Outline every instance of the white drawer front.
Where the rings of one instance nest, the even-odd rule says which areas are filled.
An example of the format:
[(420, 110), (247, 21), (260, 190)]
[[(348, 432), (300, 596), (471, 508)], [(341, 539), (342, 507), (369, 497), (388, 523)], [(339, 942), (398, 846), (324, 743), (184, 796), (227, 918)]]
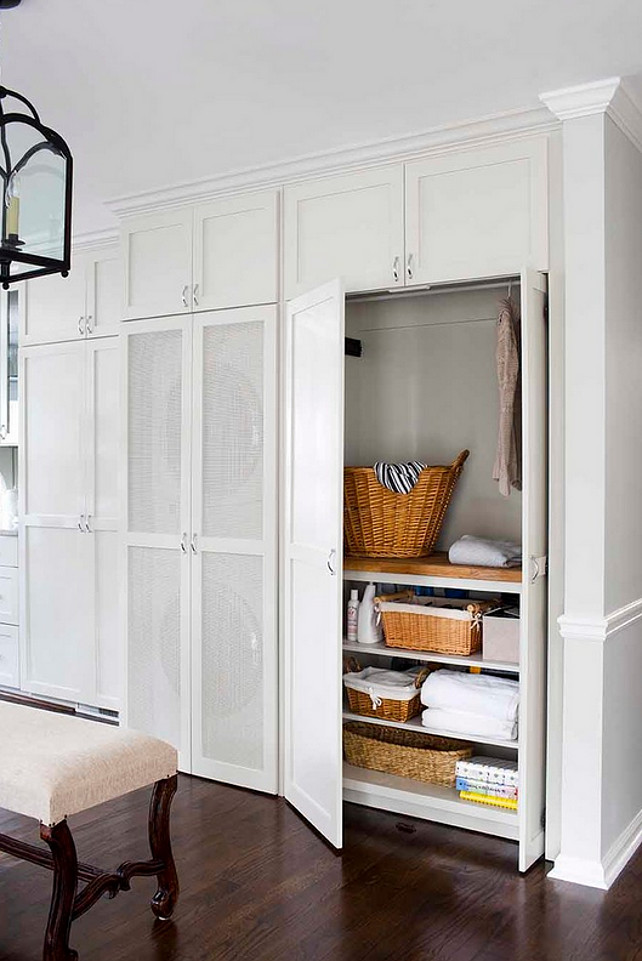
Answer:
[(9, 567), (0, 567), (0, 624), (9, 624), (16, 625), (19, 623), (18, 612), (18, 572), (17, 568)]
[(18, 567), (18, 540), (17, 536), (0, 535), (0, 566), (14, 567)]
[(13, 626), (5, 625), (0, 625), (0, 686), (9, 687), (19, 687), (19, 651), (18, 628)]

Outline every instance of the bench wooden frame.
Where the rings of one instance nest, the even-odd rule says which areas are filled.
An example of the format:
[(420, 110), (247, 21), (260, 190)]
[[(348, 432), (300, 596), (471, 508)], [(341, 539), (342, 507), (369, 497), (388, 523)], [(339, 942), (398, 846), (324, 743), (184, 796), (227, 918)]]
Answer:
[[(92, 865), (78, 862), (75, 844), (66, 819), (51, 826), (40, 823), (40, 837), (49, 846), (49, 851), (35, 845), (0, 834), (0, 851), (53, 871), (53, 889), (43, 951), (43, 961), (76, 961), (79, 954), (68, 946), (72, 922), (86, 912), (106, 893), (111, 899), (121, 891), (129, 890), (131, 878), (137, 876), (157, 876), (158, 888), (151, 901), (151, 908), (157, 919), (166, 920), (172, 915), (179, 896), (179, 884), (171, 848), (170, 833), (170, 809), (177, 786), (177, 775), (157, 781), (153, 787), (149, 810), (148, 830), (151, 859), (146, 861), (125, 861), (114, 872), (106, 872)], [(78, 891), (78, 881), (88, 882), (82, 890)]]

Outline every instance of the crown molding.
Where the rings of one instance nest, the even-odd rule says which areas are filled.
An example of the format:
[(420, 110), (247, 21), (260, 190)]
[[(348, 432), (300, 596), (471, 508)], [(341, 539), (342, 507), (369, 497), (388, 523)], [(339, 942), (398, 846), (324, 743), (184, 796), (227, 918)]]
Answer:
[(289, 183), (342, 173), (361, 168), (387, 163), (408, 161), (421, 157), (447, 153), (456, 149), (470, 148), (541, 135), (556, 129), (560, 126), (542, 106), (526, 110), (513, 111), (432, 129), (422, 133), (308, 155), (291, 160), (242, 169), (213, 177), (119, 197), (106, 201), (107, 208), (119, 218), (203, 202), (242, 191), (276, 188)]
[(104, 229), (72, 235), (72, 248), (74, 251), (88, 249), (99, 249), (103, 247), (110, 246), (119, 242), (119, 232), (117, 228), (106, 228)]
[(557, 118), (563, 121), (600, 114), (607, 115), (635, 145), (642, 152), (642, 112), (627, 91), (625, 82), (619, 76), (541, 94), (540, 99)]

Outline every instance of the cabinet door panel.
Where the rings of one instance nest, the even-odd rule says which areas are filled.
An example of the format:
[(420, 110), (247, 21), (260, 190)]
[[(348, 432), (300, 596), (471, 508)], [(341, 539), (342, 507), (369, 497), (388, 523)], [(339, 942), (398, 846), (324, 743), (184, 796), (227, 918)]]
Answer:
[(86, 281), (87, 289), (87, 337), (100, 337), (118, 334), (123, 315), (123, 289), (124, 283), (122, 262), (119, 250), (112, 250), (90, 258), (87, 267)]
[(546, 648), (547, 634), (547, 579), (542, 568), (542, 557), (546, 555), (548, 514), (547, 490), (547, 328), (545, 316), (546, 282), (541, 275), (531, 270), (523, 270), (521, 279), (522, 323), (521, 338), (522, 352), (523, 494), (523, 551), (525, 575), (521, 599), (520, 706), (519, 796), (520, 802), (519, 867), (523, 872), (544, 853), (545, 759)]
[(91, 675), (93, 652), (91, 641), (91, 538), (77, 529), (29, 526), (21, 530), (21, 592), (24, 596), (21, 613), (22, 687), (29, 692), (76, 702), (89, 702), (93, 685)]
[(20, 346), (26, 346), (32, 344), (47, 343), (84, 338), (84, 319), (86, 312), (86, 268), (87, 260), (84, 255), (74, 255), (69, 276), (65, 278), (58, 274), (35, 278), (21, 283)]
[(347, 290), (364, 290), (390, 287), (403, 284), (404, 237), (403, 232), (403, 165), (392, 165), (287, 187), (284, 194), (285, 278), (285, 294), (288, 299), (308, 291), (314, 285), (341, 276)]
[(130, 219), (125, 224), (122, 231), (122, 243), (125, 261), (125, 293), (124, 318), (131, 319), (154, 317), (191, 311), (190, 289), (192, 281), (192, 242), (193, 214), (190, 208)]
[(19, 648), (18, 627), (0, 624), (0, 687), (20, 688), (19, 656)]
[(194, 307), (198, 310), (205, 310), (275, 302), (278, 298), (278, 232), (277, 211), (278, 195), (276, 190), (218, 201), (195, 208)]
[(20, 359), (21, 381), (20, 416), (21, 457), (20, 496), (23, 513), (33, 520), (50, 518), (55, 525), (77, 527), (80, 514), (85, 512), (85, 464), (83, 447), (86, 427), (85, 376), (85, 342), (23, 348)]
[(285, 742), (284, 781), (286, 798), (336, 847), (342, 846), (342, 713), (341, 704), (343, 416), (344, 326), (343, 293), (337, 281), (289, 303), (286, 322), (285, 476), (286, 480), (284, 512)]
[(119, 540), (117, 532), (94, 529), (91, 535), (93, 554), (93, 636), (95, 640), (95, 695), (91, 702), (98, 706), (117, 711), (122, 707), (124, 682), (123, 657), (123, 644), (120, 630), (122, 621), (120, 615)]
[(531, 139), (482, 149), (465, 150), (406, 164), (406, 283), (418, 284), (519, 273), (524, 263), (546, 270), (548, 255), (547, 147), (545, 139)]
[(273, 793), (277, 791), (277, 775), (276, 524), (276, 382), (275, 369), (276, 309), (264, 307), (199, 315), (195, 322), (194, 345), (193, 509), (192, 604), (193, 773)]
[(167, 739), (178, 748), (180, 769), (190, 771), (189, 585), (190, 579), (187, 545), (190, 515), (191, 319), (184, 316), (126, 325), (121, 338), (124, 376), (122, 421), (124, 426), (123, 474), (126, 479), (123, 503), (121, 567), (125, 599), (123, 613), (124, 632), (126, 639), (124, 724)]
[(86, 492), (87, 512), (93, 529), (116, 530), (120, 511), (118, 474), (119, 452), (121, 437), (120, 404), (121, 395), (120, 376), (120, 358), (117, 338), (105, 338), (86, 343), (87, 367), (87, 418), (89, 426), (86, 436), (85, 448), (87, 460), (86, 473)]

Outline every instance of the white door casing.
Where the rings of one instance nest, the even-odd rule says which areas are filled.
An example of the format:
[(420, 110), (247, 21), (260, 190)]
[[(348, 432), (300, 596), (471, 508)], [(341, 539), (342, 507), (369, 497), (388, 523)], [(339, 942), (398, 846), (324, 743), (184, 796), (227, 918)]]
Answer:
[(286, 799), (337, 848), (342, 847), (342, 727), (341, 686), (343, 490), (344, 356), (344, 296), (341, 282), (334, 281), (288, 303), (285, 334), (285, 497), (284, 526), (285, 728), (284, 790)]

